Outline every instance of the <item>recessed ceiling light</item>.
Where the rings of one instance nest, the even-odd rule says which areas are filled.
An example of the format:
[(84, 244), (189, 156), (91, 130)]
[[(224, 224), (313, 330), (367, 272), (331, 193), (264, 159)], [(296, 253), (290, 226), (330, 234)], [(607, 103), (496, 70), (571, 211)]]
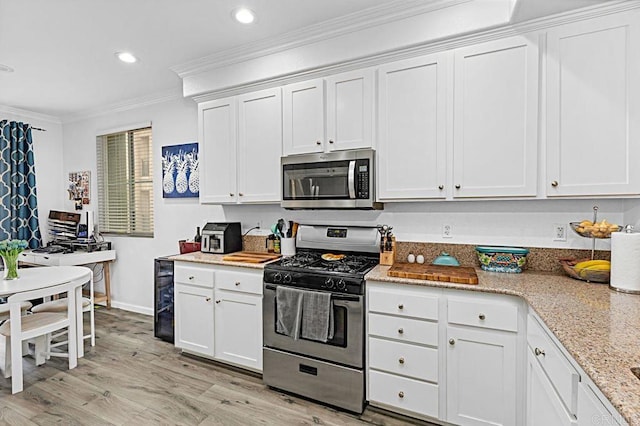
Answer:
[(3, 64), (0, 64), (0, 72), (6, 72), (10, 73), (14, 72), (14, 70), (13, 68)]
[(127, 63), (133, 63), (137, 62), (137, 58), (132, 54), (128, 52), (116, 52), (116, 54), (115, 54), (120, 61)]
[(241, 23), (245, 24), (249, 24), (255, 21), (256, 16), (254, 12), (246, 7), (241, 7), (234, 10), (232, 14), (235, 20)]

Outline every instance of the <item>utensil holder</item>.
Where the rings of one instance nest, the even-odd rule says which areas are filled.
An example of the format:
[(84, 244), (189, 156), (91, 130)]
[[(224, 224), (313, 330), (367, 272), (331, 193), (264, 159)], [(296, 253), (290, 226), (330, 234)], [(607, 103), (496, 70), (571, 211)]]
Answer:
[(281, 254), (284, 256), (292, 256), (296, 254), (296, 251), (295, 238), (286, 238), (282, 237), (280, 241), (281, 241)]
[(391, 245), (392, 247), (391, 251), (389, 251), (385, 250), (380, 253), (380, 262), (378, 262), (382, 265), (387, 265), (389, 266), (394, 264), (396, 252), (396, 241), (395, 237), (391, 237)]

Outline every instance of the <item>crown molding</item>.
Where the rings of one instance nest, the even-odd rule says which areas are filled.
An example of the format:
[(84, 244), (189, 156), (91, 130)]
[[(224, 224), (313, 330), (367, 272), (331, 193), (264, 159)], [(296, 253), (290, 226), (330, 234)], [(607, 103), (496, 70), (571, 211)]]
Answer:
[(184, 98), (182, 91), (182, 86), (177, 87), (147, 95), (122, 101), (115, 103), (86, 110), (81, 113), (68, 115), (62, 117), (62, 122), (66, 124), (106, 115), (130, 110), (153, 105)]
[(473, 1), (475, 0), (439, 0), (428, 2), (421, 0), (393, 0), (388, 3), (312, 25), (277, 36), (264, 39), (257, 42), (222, 51), (182, 64), (169, 68), (182, 78), (222, 67), (270, 55), (358, 31), (392, 22), (420, 14), (428, 13), (437, 10)]
[(28, 117), (32, 119), (35, 119), (50, 122), (56, 124), (62, 124), (62, 120), (58, 117), (51, 115), (40, 113), (35, 112), (27, 110), (4, 105), (0, 105), (0, 113), (4, 113)]
[(263, 80), (249, 82), (245, 84), (225, 88), (193, 96), (192, 99), (198, 103), (259, 90), (271, 88), (306, 80), (325, 77), (329, 75), (367, 67), (373, 67), (381, 64), (410, 58), (418, 56), (441, 52), (508, 37), (537, 32), (569, 23), (591, 19), (640, 8), (640, 1), (620, 0), (603, 5), (591, 6), (574, 11), (569, 11), (520, 23), (459, 35), (452, 38), (446, 38), (419, 43), (400, 49), (391, 50), (368, 56), (356, 58), (344, 62), (288, 74)]

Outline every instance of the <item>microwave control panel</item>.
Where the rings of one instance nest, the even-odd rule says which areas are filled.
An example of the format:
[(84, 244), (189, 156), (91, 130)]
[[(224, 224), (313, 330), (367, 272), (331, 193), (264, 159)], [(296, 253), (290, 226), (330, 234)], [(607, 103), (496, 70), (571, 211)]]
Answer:
[(356, 161), (356, 199), (369, 199), (370, 195), (369, 191), (370, 187), (370, 174), (369, 159), (361, 159)]

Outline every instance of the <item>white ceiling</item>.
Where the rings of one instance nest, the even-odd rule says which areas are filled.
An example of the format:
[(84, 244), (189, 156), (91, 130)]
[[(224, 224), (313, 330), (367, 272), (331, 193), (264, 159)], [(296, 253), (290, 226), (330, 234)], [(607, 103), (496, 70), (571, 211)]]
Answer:
[[(0, 72), (0, 105), (64, 118), (127, 100), (171, 92), (180, 94), (181, 80), (170, 68), (190, 61), (245, 44), (278, 36), (285, 33), (366, 9), (402, 3), (397, 0), (0, 0), (0, 63), (15, 69), (12, 73)], [(520, 20), (567, 9), (602, 2), (598, 0), (519, 0), (513, 15)], [(248, 27), (231, 20), (232, 10), (243, 4), (257, 12), (258, 22)], [(119, 62), (113, 53), (124, 50), (131, 51), (141, 59), (137, 64), (130, 65)], [(426, 3), (443, 0), (421, 0)]]

